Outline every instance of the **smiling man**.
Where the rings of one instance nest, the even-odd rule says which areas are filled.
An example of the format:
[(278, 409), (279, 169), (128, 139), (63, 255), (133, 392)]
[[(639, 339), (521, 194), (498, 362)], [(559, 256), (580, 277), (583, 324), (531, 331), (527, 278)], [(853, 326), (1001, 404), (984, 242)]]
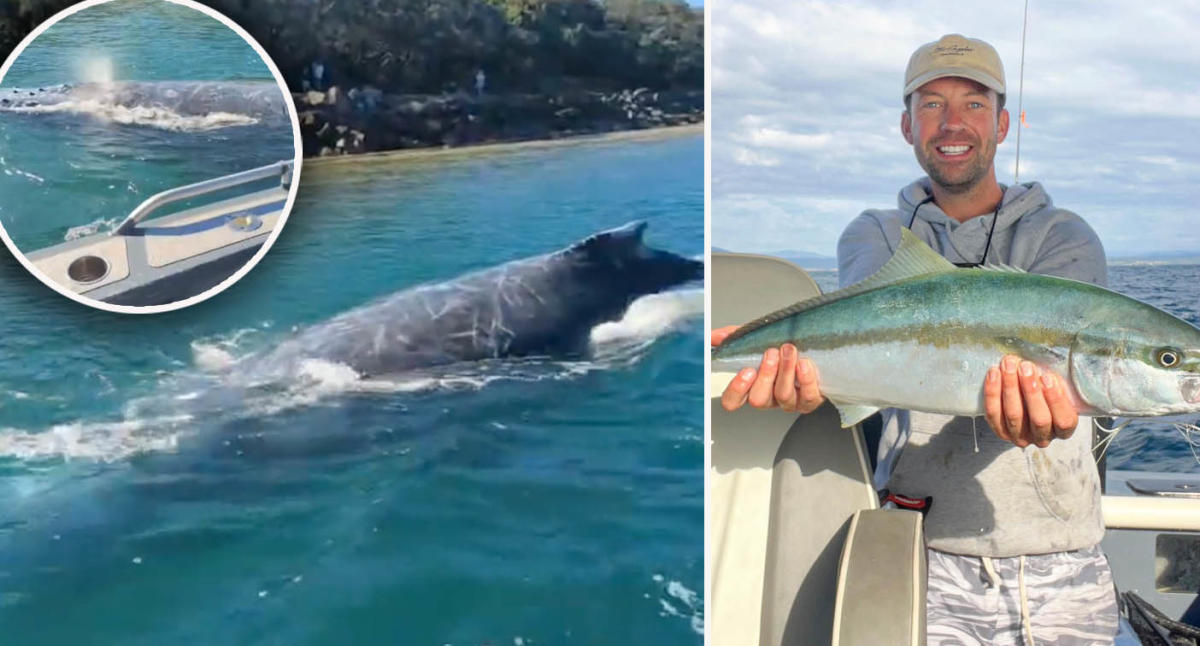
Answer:
[[(975, 419), (892, 409), (882, 412), (882, 432), (875, 478), (876, 488), (917, 500), (933, 497), (924, 521), (928, 558), (927, 632), (929, 644), (1052, 644), (1076, 646), (1111, 643), (1117, 631), (1117, 606), (1110, 568), (1098, 545), (1103, 535), (1099, 477), (1091, 452), (1090, 420), (1077, 415), (1064, 379), (1010, 355), (990, 370), (981, 389), (991, 435), (978, 433)], [(897, 209), (866, 210), (847, 226), (838, 243), (839, 278), (843, 288), (871, 276), (893, 256), (905, 227), (959, 267), (998, 264), (1104, 285), (1107, 261), (1098, 237), (1078, 215), (1056, 207), (1039, 182), (1005, 186), (997, 181), (993, 159), (1009, 128), (1003, 67), (996, 51), (986, 42), (952, 34), (916, 49), (906, 69), (900, 129), (926, 175), (900, 190)], [(767, 351), (758, 370), (744, 370), (727, 388), (721, 401), (728, 410), (745, 404), (809, 413), (822, 403), (818, 369), (789, 345)], [(713, 343), (719, 343), (732, 328), (713, 331)]]
[[(929, 644), (1109, 644), (1117, 631), (1117, 611), (1110, 569), (1098, 545), (1103, 534), (1098, 473), (1090, 452), (1090, 420), (1079, 420), (1061, 379), (1007, 356), (983, 383), (986, 417), (996, 437), (975, 439), (972, 419), (897, 410), (885, 411), (876, 485), (896, 493), (935, 500), (926, 518), (928, 561), (927, 631)], [(905, 74), (901, 131), (927, 176), (900, 190), (897, 209), (865, 211), (845, 229), (838, 246), (840, 281), (846, 286), (870, 276), (892, 256), (905, 226), (959, 266), (997, 263), (1102, 285), (1106, 283), (1106, 257), (1096, 234), (1077, 214), (1057, 208), (1037, 181), (1006, 187), (997, 182), (993, 158), (1009, 127), (1003, 67), (995, 50), (985, 42), (952, 34), (916, 49)]]

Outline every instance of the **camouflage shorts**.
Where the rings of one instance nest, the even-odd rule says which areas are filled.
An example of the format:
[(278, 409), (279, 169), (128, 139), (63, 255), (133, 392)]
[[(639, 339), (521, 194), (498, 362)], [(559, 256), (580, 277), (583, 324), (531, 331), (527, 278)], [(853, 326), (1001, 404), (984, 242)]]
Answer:
[[(927, 646), (974, 645), (1025, 646), (1029, 645), (1090, 646), (1112, 644), (1118, 628), (1118, 607), (1109, 563), (1099, 546), (1077, 551), (1020, 557), (987, 559), (928, 550)], [(1022, 587), (1029, 619), (1029, 631), (1024, 626), (1022, 607)], [(1031, 633), (1032, 641), (1026, 641), (1026, 632)]]

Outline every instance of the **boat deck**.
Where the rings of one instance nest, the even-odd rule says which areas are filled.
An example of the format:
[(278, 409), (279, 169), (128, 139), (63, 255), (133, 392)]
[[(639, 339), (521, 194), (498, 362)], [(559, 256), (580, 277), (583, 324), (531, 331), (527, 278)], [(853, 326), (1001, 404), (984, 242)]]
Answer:
[[(289, 193), (291, 162), (280, 163), (167, 191), (149, 198), (111, 233), (96, 234), (26, 254), (33, 268), (47, 281), (83, 297), (118, 305), (146, 306), (175, 302), (197, 295), (227, 279), (255, 255), (283, 219)], [(278, 185), (150, 219), (149, 215), (167, 205), (278, 177)]]

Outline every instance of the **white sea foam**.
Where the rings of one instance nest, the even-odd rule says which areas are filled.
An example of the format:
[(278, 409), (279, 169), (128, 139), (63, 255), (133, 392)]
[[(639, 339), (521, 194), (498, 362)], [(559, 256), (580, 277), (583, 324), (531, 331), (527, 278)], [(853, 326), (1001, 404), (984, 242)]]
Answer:
[(594, 348), (610, 344), (618, 344), (632, 340), (641, 341), (651, 341), (677, 328), (686, 321), (703, 315), (704, 301), (702, 289), (689, 289), (647, 295), (637, 299), (630, 305), (621, 319), (617, 321), (601, 323), (591, 330), (590, 340)]
[[(693, 631), (700, 635), (704, 635), (704, 614), (703, 601), (696, 592), (688, 588), (678, 581), (672, 580), (667, 582), (665, 589), (666, 596), (658, 599), (660, 607), (660, 616), (673, 616), (687, 619)], [(661, 584), (664, 579), (660, 574), (653, 577), (655, 582)]]
[(193, 356), (193, 364), (203, 372), (220, 372), (228, 369), (238, 361), (238, 356), (254, 346), (263, 330), (271, 327), (270, 322), (263, 322), (259, 327), (241, 328), (231, 333), (212, 337), (206, 337), (193, 340), (190, 344)]
[(590, 346), (594, 361), (604, 368), (629, 365), (639, 360), (647, 349), (659, 338), (678, 329), (689, 321), (703, 316), (704, 301), (702, 289), (687, 289), (647, 295), (639, 298), (632, 302), (620, 320), (601, 323), (592, 329), (590, 335)]
[(250, 116), (225, 112), (213, 112), (202, 115), (184, 115), (163, 107), (151, 106), (123, 106), (95, 99), (81, 99), (45, 104), (8, 107), (8, 111), (30, 113), (57, 113), (62, 112), (88, 115), (105, 122), (127, 125), (145, 126), (169, 131), (186, 132), (205, 131), (236, 126), (254, 125), (258, 120)]
[(306, 359), (299, 362), (299, 378), (305, 380), (321, 391), (335, 393), (352, 389), (362, 381), (360, 375), (353, 368), (341, 363), (317, 359)]
[(64, 236), (64, 241), (69, 241), (88, 236), (101, 232), (108, 232), (113, 230), (121, 221), (120, 217), (106, 218), (101, 217), (89, 223), (69, 228)]
[(439, 379), (427, 376), (402, 376), (392, 379), (365, 379), (352, 368), (344, 364), (320, 359), (303, 359), (298, 364), (295, 374), (288, 375), (277, 381), (263, 381), (251, 383), (240, 382), (240, 376), (232, 375), (220, 382), (221, 386), (235, 390), (244, 389), (238, 413), (255, 416), (270, 416), (289, 410), (317, 404), (343, 394), (358, 393), (387, 393), (410, 392), (436, 389), (443, 386)]
[(0, 456), (29, 460), (61, 458), (68, 461), (77, 459), (109, 462), (123, 459), (138, 453), (175, 450), (179, 437), (179, 427), (192, 420), (192, 416), (184, 414), (161, 417), (111, 422), (86, 422), (80, 421), (56, 425), (42, 431), (30, 432), (18, 429), (0, 429)]
[(44, 183), (45, 179), (37, 175), (14, 168), (6, 168), (2, 171), (7, 175), (24, 177), (40, 184)]
[(236, 359), (230, 351), (217, 345), (193, 342), (192, 347), (194, 365), (206, 372), (216, 372), (224, 370), (236, 363)]
[(12, 176), (24, 177), (40, 184), (44, 183), (45, 179), (35, 174), (21, 170), (9, 164), (5, 158), (0, 155), (0, 169), (5, 175)]
[(699, 596), (695, 591), (691, 590), (678, 581), (671, 580), (667, 586), (667, 594), (683, 602), (689, 609), (695, 609), (700, 607), (700, 601)]
[(195, 370), (166, 374), (158, 385), (158, 394), (130, 400), (124, 408), (125, 420), (104, 422), (77, 421), (34, 432), (18, 429), (0, 429), (0, 456), (31, 460), (52, 458), (115, 461), (143, 452), (175, 450), (181, 437), (193, 431), (194, 420), (250, 416), (267, 416), (320, 403), (346, 393), (409, 393), (413, 392), (479, 390), (497, 382), (533, 382), (575, 379), (591, 372), (624, 367), (642, 357), (642, 350), (655, 340), (702, 313), (703, 297), (700, 289), (644, 296), (633, 303), (622, 320), (598, 325), (592, 332), (593, 359), (563, 361), (547, 357), (462, 363), (394, 375), (364, 378), (348, 365), (316, 358), (302, 359), (295, 364), (294, 373), (251, 381), (237, 369), (241, 362), (253, 362), (268, 323), (219, 336), (195, 339), (191, 345)]

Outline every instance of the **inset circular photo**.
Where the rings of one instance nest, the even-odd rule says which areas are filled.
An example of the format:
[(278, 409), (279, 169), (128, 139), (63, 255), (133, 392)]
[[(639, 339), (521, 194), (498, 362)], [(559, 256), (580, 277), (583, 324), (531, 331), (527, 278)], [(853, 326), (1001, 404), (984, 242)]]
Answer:
[(89, 0), (58, 13), (24, 39), (0, 69), (0, 238), (34, 276), (66, 297), (97, 308), (130, 313), (162, 312), (188, 306), (219, 293), (252, 269), (279, 235), (294, 201), (301, 161), (299, 126), (292, 101), (278, 69), (257, 42), (226, 16), (189, 0)]

